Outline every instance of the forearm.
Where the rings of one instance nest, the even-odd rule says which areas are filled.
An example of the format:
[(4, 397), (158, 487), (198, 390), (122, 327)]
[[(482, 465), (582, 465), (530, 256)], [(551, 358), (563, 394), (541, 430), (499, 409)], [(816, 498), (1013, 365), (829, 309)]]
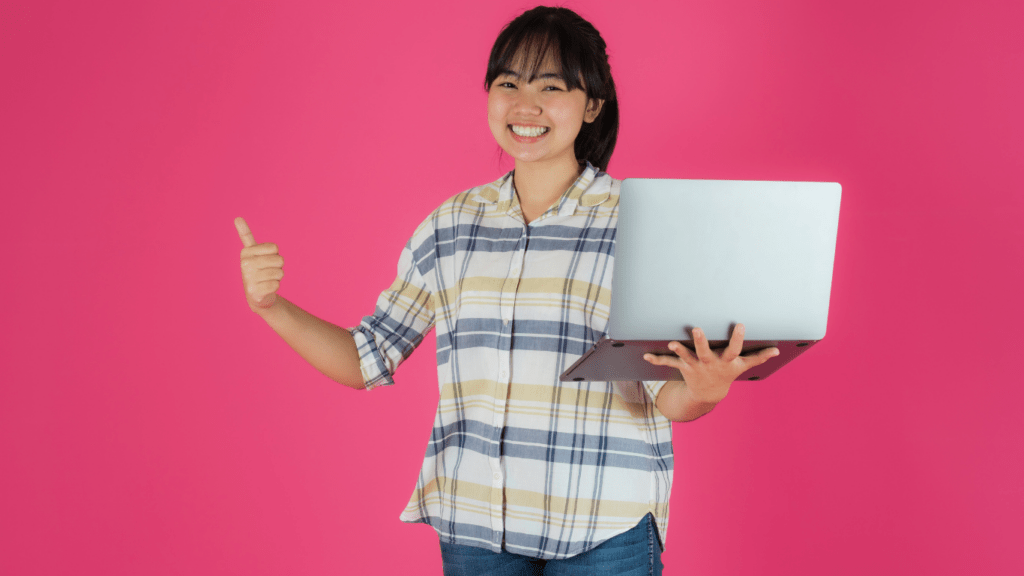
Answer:
[(673, 421), (683, 422), (695, 420), (711, 411), (718, 404), (714, 402), (702, 402), (693, 398), (688, 387), (684, 381), (667, 381), (659, 393), (656, 402), (657, 408), (668, 418)]
[(348, 330), (314, 316), (279, 295), (274, 304), (259, 314), (296, 352), (308, 362), (328, 377), (346, 386), (356, 389), (361, 389), (365, 387), (359, 365), (359, 356), (355, 342)]

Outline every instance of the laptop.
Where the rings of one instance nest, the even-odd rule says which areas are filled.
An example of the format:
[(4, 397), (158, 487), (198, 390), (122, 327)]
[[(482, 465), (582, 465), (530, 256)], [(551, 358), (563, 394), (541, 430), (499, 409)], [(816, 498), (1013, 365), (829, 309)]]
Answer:
[(775, 346), (781, 354), (743, 373), (737, 380), (763, 380), (808, 350), (825, 336), (841, 193), (839, 183), (653, 179), (630, 178), (622, 181), (607, 334), (559, 377), (563, 381), (676, 380), (683, 378), (676, 368), (653, 365), (643, 360), (644, 353), (669, 354), (668, 343), (676, 340), (693, 350), (692, 329), (699, 326), (706, 334), (712, 349), (724, 349), (737, 322), (745, 324), (744, 355)]

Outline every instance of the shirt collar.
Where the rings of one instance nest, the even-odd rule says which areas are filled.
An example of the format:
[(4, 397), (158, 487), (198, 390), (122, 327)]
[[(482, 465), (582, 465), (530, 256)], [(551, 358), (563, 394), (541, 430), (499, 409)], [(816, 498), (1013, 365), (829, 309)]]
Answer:
[[(576, 180), (562, 196), (556, 209), (559, 216), (573, 215), (578, 207), (588, 208), (600, 205), (610, 198), (611, 179), (600, 176), (608, 176), (588, 162), (584, 170)], [(495, 182), (482, 186), (476, 194), (477, 200), (484, 203), (495, 204), (499, 212), (505, 213), (518, 203), (515, 197), (513, 185), (513, 172), (510, 171)]]

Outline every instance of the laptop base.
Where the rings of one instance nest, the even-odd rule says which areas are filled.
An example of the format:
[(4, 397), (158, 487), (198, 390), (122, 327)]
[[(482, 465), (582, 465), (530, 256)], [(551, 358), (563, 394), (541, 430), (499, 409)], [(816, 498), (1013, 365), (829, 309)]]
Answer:
[[(668, 348), (669, 340), (655, 341), (646, 340), (618, 341), (604, 337), (560, 376), (560, 381), (626, 381), (683, 380), (680, 372), (675, 368), (650, 364), (642, 358), (644, 354), (675, 355)], [(779, 348), (780, 354), (764, 363), (741, 374), (736, 380), (756, 381), (763, 380), (807, 350), (821, 340), (794, 340), (790, 341), (744, 341), (742, 354), (747, 355), (774, 346)], [(709, 341), (711, 349), (720, 352), (729, 343), (723, 340)], [(684, 346), (694, 350), (693, 341), (680, 341)]]

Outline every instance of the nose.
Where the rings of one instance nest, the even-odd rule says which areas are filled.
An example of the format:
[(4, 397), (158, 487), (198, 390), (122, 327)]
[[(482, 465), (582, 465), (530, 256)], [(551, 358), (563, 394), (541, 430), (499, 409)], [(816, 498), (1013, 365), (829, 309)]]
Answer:
[(516, 114), (527, 116), (540, 115), (542, 111), (537, 96), (532, 94), (528, 91), (521, 91), (516, 98), (513, 109)]

